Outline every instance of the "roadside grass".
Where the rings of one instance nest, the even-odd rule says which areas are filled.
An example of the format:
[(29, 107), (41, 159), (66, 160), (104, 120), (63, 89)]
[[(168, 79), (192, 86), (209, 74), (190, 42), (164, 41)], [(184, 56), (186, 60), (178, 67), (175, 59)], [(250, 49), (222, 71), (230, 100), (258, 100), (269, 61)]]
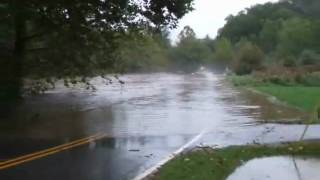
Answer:
[(320, 87), (314, 87), (294, 86), (282, 86), (274, 85), (270, 86), (258, 86), (253, 88), (261, 92), (269, 94), (273, 96), (274, 96), (281, 101), (287, 102), (289, 104), (300, 108), (306, 111), (312, 112), (316, 106), (317, 106), (320, 101)]
[(276, 84), (269, 81), (263, 80), (257, 78), (252, 75), (248, 75), (242, 76), (231, 75), (226, 78), (235, 86), (244, 87), (249, 87), (259, 92), (273, 96), (279, 100), (291, 106), (293, 106), (310, 113), (311, 115), (309, 122), (305, 123), (316, 123), (316, 121), (319, 121), (320, 111), (320, 86), (308, 86), (296, 83), (290, 82), (281, 81), (281, 84)]
[(231, 82), (234, 86), (255, 86), (266, 85), (266, 83), (262, 82), (264, 81), (258, 79), (251, 75), (244, 75), (240, 76), (234, 75), (228, 75), (227, 78), (227, 80)]
[(318, 157), (320, 158), (320, 143), (304, 143), (295, 143), (283, 145), (273, 145), (275, 146), (268, 145), (235, 146), (219, 149), (202, 149), (180, 155), (160, 168), (158, 172), (157, 172), (148, 179), (159, 180), (192, 180), (196, 179), (207, 180), (224, 180), (238, 167), (248, 161), (255, 158), (285, 155), (307, 156)]

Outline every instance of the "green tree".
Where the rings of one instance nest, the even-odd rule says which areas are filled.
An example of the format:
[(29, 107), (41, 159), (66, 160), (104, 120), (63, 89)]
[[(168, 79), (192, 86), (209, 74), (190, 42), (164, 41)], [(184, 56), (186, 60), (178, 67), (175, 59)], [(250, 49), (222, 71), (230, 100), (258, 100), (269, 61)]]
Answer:
[(162, 43), (166, 42), (166, 38), (162, 40), (160, 35), (145, 35), (141, 36), (133, 34), (131, 34), (130, 38), (128, 37), (121, 39), (119, 43), (121, 47), (117, 49), (116, 53), (118, 57), (118, 61), (115, 68), (121, 72), (153, 72), (157, 71), (166, 70), (169, 68), (170, 63), (168, 59), (168, 51), (167, 47)]
[[(47, 0), (21, 1), (17, 0), (5, 0), (0, 3), (0, 15), (1, 23), (0, 32), (4, 29), (8, 29), (9, 37), (4, 44), (11, 49), (7, 52), (12, 52), (10, 58), (10, 76), (1, 83), (7, 89), (2, 92), (11, 92), (2, 95), (5, 97), (14, 96), (20, 94), (22, 83), (21, 79), (29, 74), (40, 76), (59, 76), (57, 77), (82, 75), (87, 76), (95, 74), (96, 70), (110, 68), (114, 63), (114, 57), (110, 57), (112, 53), (117, 47), (116, 39), (129, 29), (138, 29), (155, 28), (159, 29), (165, 26), (171, 28), (176, 26), (178, 20), (192, 9), (192, 0), (180, 0), (164, 1), (160, 0), (142, 1), (118, 0), (86, 0), (82, 1), (60, 0), (51, 1)], [(11, 46), (10, 42), (14, 42)]]
[(282, 19), (284, 20), (290, 18), (301, 15), (297, 12), (295, 12), (295, 7), (291, 3), (285, 2), (280, 3), (268, 3), (260, 5), (257, 5), (240, 12), (239, 14), (235, 16), (231, 15), (225, 19), (227, 22), (224, 27), (219, 30), (219, 37), (225, 37), (229, 39), (232, 43), (236, 43), (243, 38), (245, 38), (255, 43), (258, 43), (258, 37), (263, 28), (264, 28), (265, 22), (270, 21), (276, 21)]
[(198, 69), (200, 65), (207, 63), (210, 61), (209, 59), (212, 52), (209, 47), (205, 44), (203, 40), (197, 39), (194, 32), (192, 28), (188, 26), (187, 26), (180, 32), (179, 37), (179, 41), (176, 46), (171, 51), (171, 58), (173, 62), (174, 62), (177, 69), (181, 69), (187, 72), (189, 72), (194, 71)]
[(215, 47), (216, 39), (213, 39), (208, 36), (210, 35), (205, 35), (207, 36), (203, 39), (203, 43), (207, 45), (206, 46), (210, 48), (211, 51), (214, 51), (215, 49)]
[(249, 41), (266, 53), (265, 62), (262, 62), (266, 65), (272, 63), (281, 64), (285, 66), (293, 66), (314, 63), (315, 62), (320, 51), (320, 23), (319, 19), (320, 11), (319, 1), (315, 0), (282, 0), (277, 3), (268, 3), (251, 7), (241, 11), (238, 15), (226, 17), (227, 22), (224, 27), (220, 29), (218, 39), (225, 38), (229, 39), (236, 50), (237, 48), (237, 44), (243, 45), (243, 38)]
[(261, 69), (264, 56), (264, 54), (262, 50), (256, 45), (248, 41), (243, 41), (239, 44), (238, 45), (237, 50), (235, 55), (236, 59), (235, 57), (232, 67), (232, 68), (235, 73), (239, 75), (249, 74), (251, 73), (255, 70), (257, 70)]
[(278, 31), (281, 27), (281, 21), (279, 20), (274, 21), (268, 19), (264, 24), (262, 29), (260, 33), (259, 34), (259, 44), (266, 53), (270, 53), (270, 52), (274, 51), (278, 43)]
[(196, 39), (196, 35), (193, 29), (189, 26), (185, 26), (181, 32), (179, 33), (178, 38), (180, 44), (183, 43), (185, 42), (183, 41), (187, 41)]
[(222, 39), (218, 39), (215, 44), (215, 51), (214, 53), (215, 57), (215, 61), (225, 64), (227, 64), (231, 61), (233, 60), (233, 48), (231, 42), (226, 38), (220, 38)]
[(277, 47), (280, 54), (282, 54), (286, 55), (291, 54), (296, 56), (300, 54), (304, 49), (312, 49), (312, 47), (314, 47), (315, 40), (316, 38), (314, 29), (313, 22), (307, 19), (299, 18), (292, 18), (282, 22), (282, 27), (279, 31), (279, 40), (278, 47)]
[(318, 18), (320, 17), (320, 1), (316, 0), (289, 0), (289, 2), (293, 3), (293, 5), (305, 14), (311, 17)]

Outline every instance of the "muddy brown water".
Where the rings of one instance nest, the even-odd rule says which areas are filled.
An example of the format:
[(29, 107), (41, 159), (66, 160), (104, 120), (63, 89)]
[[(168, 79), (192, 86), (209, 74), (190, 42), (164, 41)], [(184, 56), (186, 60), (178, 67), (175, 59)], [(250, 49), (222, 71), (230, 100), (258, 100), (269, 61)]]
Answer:
[[(202, 138), (192, 145), (212, 145), (223, 146), (253, 143), (269, 143), (287, 141), (296, 141), (300, 137), (305, 126), (296, 124), (291, 125), (270, 123), (264, 122), (299, 121), (305, 118), (306, 114), (291, 108), (280, 105), (275, 105), (262, 96), (248, 91), (235, 89), (226, 82), (223, 75), (216, 74), (209, 72), (200, 72), (192, 74), (172, 74), (168, 73), (138, 74), (125, 75), (121, 77), (125, 84), (114, 83), (106, 86), (102, 79), (98, 78), (93, 79), (92, 83), (98, 88), (94, 93), (80, 88), (66, 88), (61, 85), (41, 96), (27, 98), (4, 122), (16, 122), (10, 124), (10, 129), (0, 133), (0, 160), (4, 160), (50, 147), (76, 139), (102, 132), (110, 136), (92, 144), (73, 149), (15, 167), (0, 171), (0, 179), (123, 179), (131, 179), (151, 167), (202, 132)], [(306, 135), (306, 139), (318, 139), (319, 126), (312, 125)]]

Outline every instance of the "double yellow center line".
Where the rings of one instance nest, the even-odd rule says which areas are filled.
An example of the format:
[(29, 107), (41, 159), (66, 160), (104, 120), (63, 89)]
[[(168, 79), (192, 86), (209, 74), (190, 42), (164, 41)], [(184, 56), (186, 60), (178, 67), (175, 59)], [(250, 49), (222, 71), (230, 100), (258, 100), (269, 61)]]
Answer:
[(98, 134), (70, 142), (57, 146), (47, 149), (33, 153), (29, 154), (19, 157), (9, 160), (2, 162), (0, 162), (0, 170), (19, 165), (20, 164), (28, 162), (34, 160), (44, 157), (63, 151), (77, 147), (97, 140), (103, 138), (107, 136), (107, 135), (102, 133), (98, 133)]

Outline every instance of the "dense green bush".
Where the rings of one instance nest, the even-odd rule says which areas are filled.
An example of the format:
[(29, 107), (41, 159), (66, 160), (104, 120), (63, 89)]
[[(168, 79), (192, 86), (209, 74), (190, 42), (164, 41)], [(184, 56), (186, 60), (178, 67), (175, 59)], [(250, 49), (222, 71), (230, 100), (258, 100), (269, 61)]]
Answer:
[(149, 35), (141, 36), (133, 35), (133, 37), (124, 39), (118, 43), (122, 46), (114, 53), (118, 55), (118, 62), (115, 68), (117, 71), (124, 72), (141, 72), (162, 71), (167, 69), (170, 63), (168, 57), (167, 48), (161, 45), (161, 41)]
[(215, 43), (215, 50), (214, 59), (219, 62), (226, 63), (230, 62), (233, 58), (234, 54), (233, 48), (231, 42), (226, 38), (220, 38), (222, 39), (218, 39)]
[(289, 56), (285, 56), (281, 58), (282, 65), (285, 67), (293, 67), (297, 66), (297, 60), (294, 56), (290, 55)]
[(305, 18), (295, 17), (293, 17), (289, 19), (282, 22), (282, 26), (278, 31), (278, 50), (286, 54), (297, 56), (306, 48), (313, 48), (314, 46), (314, 42), (316, 37), (316, 31), (314, 27), (315, 22)]
[(262, 63), (264, 56), (264, 54), (260, 48), (252, 43), (247, 41), (240, 44), (239, 43), (238, 49), (235, 55), (235, 58), (232, 67), (233, 71), (238, 75), (243, 75), (252, 73), (254, 70), (258, 70), (262, 68)]
[(319, 54), (312, 50), (304, 50), (301, 54), (299, 60), (300, 60), (300, 64), (303, 65), (311, 65), (320, 64), (320, 54)]
[(313, 73), (309, 73), (299, 78), (299, 83), (307, 86), (320, 86), (320, 72), (315, 72)]
[(264, 79), (267, 82), (271, 82), (269, 83), (280, 85), (287, 86), (294, 85), (295, 83), (291, 78), (285, 77), (287, 76), (273, 75), (275, 76), (268, 77)]
[(261, 79), (257, 78), (252, 75), (244, 75), (240, 76), (234, 75), (230, 75), (226, 78), (231, 81), (233, 85), (238, 86), (257, 86), (263, 83)]

